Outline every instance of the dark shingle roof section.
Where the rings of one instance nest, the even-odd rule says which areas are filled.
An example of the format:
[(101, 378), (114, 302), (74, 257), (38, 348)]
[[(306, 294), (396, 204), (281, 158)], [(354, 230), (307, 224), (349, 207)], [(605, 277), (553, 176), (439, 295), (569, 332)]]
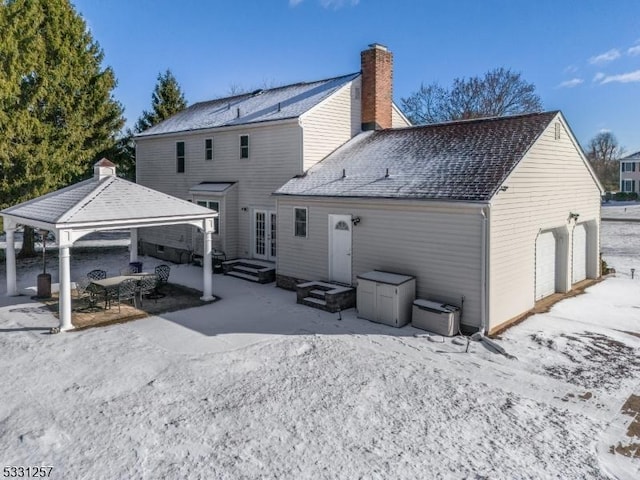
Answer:
[(488, 201), (494, 194), (512, 170), (559, 112), (555, 111), (515, 116), (463, 121), (364, 133), (356, 137), (309, 170), (306, 175), (291, 180), (275, 193), (284, 195), (326, 196), (337, 197), (372, 197), (472, 201)]
[(226, 126), (249, 124), (268, 121), (281, 120), (298, 117), (319, 103), (345, 85), (359, 76), (359, 72), (342, 76), (314, 82), (299, 83), (281, 87), (257, 91), (250, 93), (203, 102), (197, 103), (176, 114), (164, 121), (137, 135), (138, 138), (156, 135), (189, 131)]

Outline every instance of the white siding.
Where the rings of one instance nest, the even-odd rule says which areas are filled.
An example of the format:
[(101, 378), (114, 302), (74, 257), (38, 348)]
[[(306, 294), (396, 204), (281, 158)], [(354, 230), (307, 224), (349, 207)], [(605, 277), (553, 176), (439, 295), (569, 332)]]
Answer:
[[(278, 227), (280, 255), (277, 262), (277, 274), (308, 280), (328, 280), (328, 214), (344, 214), (361, 217), (361, 222), (353, 227), (352, 248), (352, 282), (356, 281), (357, 275), (376, 269), (416, 276), (417, 297), (446, 301), (459, 306), (461, 296), (465, 296), (463, 323), (470, 325), (479, 325), (481, 308), (481, 241), (482, 219), (479, 208), (458, 206), (436, 207), (427, 202), (396, 200), (381, 200), (320, 199), (278, 196)], [(293, 207), (308, 207), (308, 236), (303, 238), (293, 236)]]
[(395, 104), (392, 105), (392, 128), (399, 128), (411, 126), (411, 124), (403, 115)]
[(352, 82), (346, 85), (330, 97), (305, 114), (301, 116), (300, 121), (303, 128), (303, 147), (304, 169), (308, 169), (360, 132), (361, 128), (361, 112), (360, 108), (361, 102), (359, 97), (357, 98), (357, 92), (361, 92), (361, 81), (359, 77)]
[[(189, 188), (203, 181), (237, 182), (237, 198), (225, 205), (225, 215), (230, 235), (226, 240), (225, 248), (234, 253), (228, 256), (245, 256), (250, 254), (250, 208), (255, 206), (275, 208), (275, 201), (270, 194), (294, 176), (301, 173), (301, 130), (296, 119), (288, 123), (266, 124), (239, 128), (210, 130), (203, 132), (138, 139), (136, 148), (137, 168), (137, 182), (183, 199), (190, 199)], [(182, 239), (192, 235), (189, 226), (174, 231), (149, 229), (142, 230), (141, 236), (144, 241), (183, 248)], [(184, 174), (176, 173), (175, 141), (185, 141), (186, 166)], [(239, 138), (240, 134), (248, 134), (250, 143), (250, 158), (240, 159)], [(205, 138), (213, 138), (214, 148), (214, 160), (205, 160)]]
[[(577, 149), (561, 116), (556, 119), (561, 123), (559, 139), (555, 140), (555, 120), (550, 125), (503, 184), (509, 188), (493, 197), (490, 218), (490, 302), (489, 320), (491, 329), (525, 312), (534, 306), (535, 284), (535, 241), (540, 231), (553, 229), (557, 239), (558, 257), (564, 262), (559, 272), (558, 291), (567, 291), (570, 287), (569, 250), (572, 225), (569, 214), (578, 212), (580, 222), (589, 222), (592, 230), (592, 251), (599, 251), (600, 202), (600, 191)], [(592, 255), (587, 270), (592, 278), (598, 275), (597, 255)]]

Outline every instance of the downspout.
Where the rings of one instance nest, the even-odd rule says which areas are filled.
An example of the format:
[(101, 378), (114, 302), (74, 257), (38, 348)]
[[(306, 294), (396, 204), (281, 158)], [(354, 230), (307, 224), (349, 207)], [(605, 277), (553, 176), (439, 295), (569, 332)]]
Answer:
[(481, 321), (479, 333), (484, 336), (487, 332), (487, 324), (489, 301), (488, 302), (489, 290), (489, 267), (488, 263), (489, 253), (489, 224), (490, 204), (481, 209), (480, 213), (482, 218), (481, 233), (481, 274), (482, 278), (481, 283)]

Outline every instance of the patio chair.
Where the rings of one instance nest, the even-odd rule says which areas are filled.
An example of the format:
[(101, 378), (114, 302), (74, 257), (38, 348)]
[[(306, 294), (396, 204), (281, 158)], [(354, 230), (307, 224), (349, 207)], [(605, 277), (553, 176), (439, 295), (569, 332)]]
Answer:
[(167, 295), (161, 292), (161, 288), (167, 284), (170, 273), (170, 268), (167, 264), (163, 264), (156, 267), (155, 270), (157, 281), (156, 287), (152, 298), (161, 298)]
[(121, 282), (117, 290), (117, 296), (113, 296), (111, 300), (116, 300), (118, 304), (118, 311), (121, 312), (121, 305), (122, 301), (132, 300), (134, 308), (137, 308), (137, 304), (136, 299), (138, 291), (138, 281), (134, 279), (128, 279)]
[(143, 305), (143, 297), (146, 296), (153, 299), (157, 301), (157, 297), (154, 296), (157, 286), (157, 275), (148, 275), (142, 277), (140, 281), (139, 291), (140, 299), (140, 304)]
[(91, 280), (101, 280), (106, 278), (107, 274), (105, 270), (97, 269), (95, 269), (87, 273), (87, 278)]
[(85, 305), (74, 309), (77, 311), (93, 311), (98, 309), (97, 304), (99, 293), (95, 285), (92, 284), (88, 278), (80, 278), (76, 283), (76, 298), (81, 305)]

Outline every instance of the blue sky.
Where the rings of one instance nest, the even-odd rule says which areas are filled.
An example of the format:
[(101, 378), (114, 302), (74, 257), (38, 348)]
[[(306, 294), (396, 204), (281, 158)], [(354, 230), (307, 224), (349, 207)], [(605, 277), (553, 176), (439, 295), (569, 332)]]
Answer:
[(170, 68), (178, 79), (190, 103), (228, 95), (232, 84), (247, 88), (314, 80), (359, 71), (359, 52), (374, 42), (385, 44), (394, 54), (394, 98), (398, 102), (424, 83), (438, 82), (447, 87), (454, 78), (483, 75), (487, 70), (502, 66), (522, 73), (524, 79), (535, 84), (545, 109), (562, 109), (583, 147), (599, 131), (610, 130), (629, 153), (640, 149), (640, 1), (636, 0), (461, 0), (457, 1), (381, 0), (72, 0), (105, 52), (105, 64), (114, 68), (119, 84), (114, 95), (124, 106), (128, 125), (132, 125), (144, 109), (148, 109), (158, 73)]

